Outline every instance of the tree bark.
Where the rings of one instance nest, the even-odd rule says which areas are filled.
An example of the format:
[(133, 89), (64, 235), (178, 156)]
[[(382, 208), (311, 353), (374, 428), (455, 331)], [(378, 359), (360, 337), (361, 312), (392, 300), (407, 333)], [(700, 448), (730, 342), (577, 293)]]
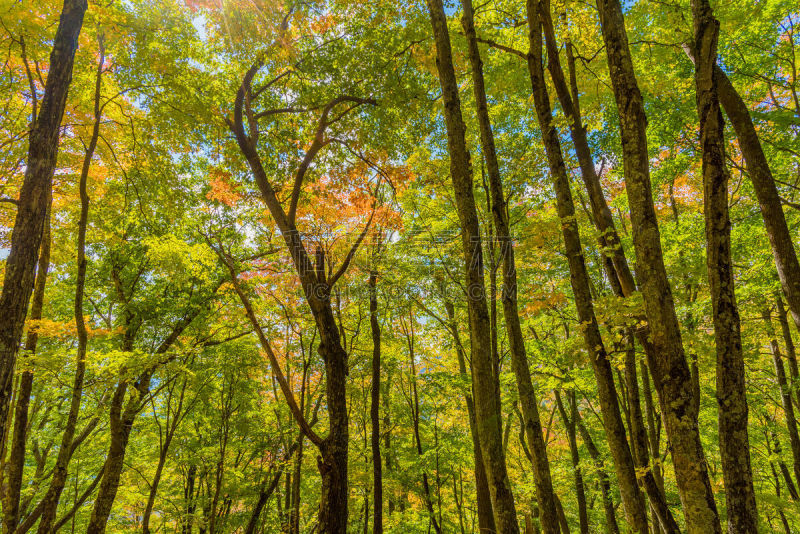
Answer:
[(75, 54), (87, 4), (87, 0), (65, 0), (53, 44), (41, 107), (30, 133), (26, 168), (18, 202), (9, 255), (6, 260), (3, 286), (0, 298), (0, 354), (0, 443), (6, 443), (5, 432), (16, 360), (29, 303), (34, 284), (35, 272), (47, 210), (52, 192), (52, 180), (57, 162), (60, 128), (72, 75)]
[(728, 520), (727, 528), (729, 533), (758, 533), (758, 520), (749, 451), (748, 416), (739, 313), (735, 297), (730, 235), (731, 227), (728, 204), (728, 189), (729, 175), (725, 159), (724, 125), (717, 89), (717, 78), (714, 73), (717, 62), (717, 42), (720, 24), (714, 17), (708, 0), (693, 0), (696, 98), (700, 127), (708, 274), (711, 291), (717, 362), (716, 366), (719, 438)]
[[(551, 13), (549, 7), (542, 9), (541, 17), (548, 57), (548, 67), (558, 98), (567, 117), (572, 138), (591, 208), (592, 218), (599, 234), (599, 243), (604, 259), (604, 265), (610, 285), (617, 296), (627, 298), (636, 291), (636, 282), (628, 263), (597, 173), (580, 111), (576, 73), (571, 43), (566, 43), (570, 82), (568, 86), (561, 64)], [(678, 526), (667, 505), (663, 492), (654, 482), (646, 449), (643, 456), (632, 450), (637, 469), (643, 473), (641, 483), (654, 508), (658, 518), (666, 532), (678, 532)], [(630, 415), (633, 425), (629, 425), (633, 434), (638, 424), (643, 427), (637, 385), (635, 404)], [(653, 345), (647, 339), (649, 333), (647, 327), (638, 329), (636, 333), (645, 351), (655, 357)]]
[(620, 485), (620, 491), (628, 522), (634, 531), (646, 534), (648, 529), (646, 506), (638, 486), (633, 459), (627, 440), (617, 398), (612, 369), (604, 345), (594, 311), (589, 279), (585, 264), (569, 181), (556, 129), (553, 125), (549, 97), (545, 83), (542, 52), (543, 40), (541, 21), (544, 11), (543, 5), (537, 0), (527, 0), (530, 50), (528, 56), (528, 64), (535, 106), (557, 199), (557, 208), (570, 271), (570, 280), (575, 298), (575, 305), (596, 380), (606, 434)]
[(778, 318), (781, 328), (786, 353), (787, 361), (789, 365), (790, 375), (790, 388), (795, 391), (796, 407), (800, 410), (800, 389), (798, 389), (800, 378), (798, 375), (798, 366), (795, 346), (792, 337), (786, 311), (780, 294), (776, 292), (776, 303)]
[(701, 442), (691, 386), (691, 375), (685, 356), (671, 290), (664, 264), (650, 181), (646, 131), (647, 122), (642, 98), (634, 72), (620, 0), (598, 0), (598, 8), (614, 94), (619, 114), (625, 181), (630, 207), (638, 276), (651, 335), (658, 359), (648, 355), (648, 363), (658, 393), (665, 425), (672, 448), (677, 483), (689, 533), (721, 533), (721, 528)]
[(501, 415), (495, 392), (497, 387), (491, 358), (490, 323), (485, 292), (481, 238), (473, 191), (473, 178), (469, 152), (466, 145), (465, 126), (462, 115), (445, 13), (442, 0), (427, 0), (437, 52), (437, 68), (442, 89), (450, 159), (450, 170), (459, 219), (461, 224), (465, 274), (465, 286), (469, 316), (472, 353), (472, 372), (478, 434), (490, 490), (497, 529), (506, 534), (517, 534), (519, 530), (516, 514), (516, 509), (508, 475), (502, 443)]
[(503, 188), (489, 113), (483, 73), (483, 67), (475, 27), (472, 0), (461, 0), (463, 8), (462, 26), (467, 39), (469, 60), (470, 60), (482, 151), (488, 173), (491, 206), (502, 263), (503, 288), (501, 297), (513, 368), (517, 383), (527, 439), (533, 458), (533, 467), (542, 526), (545, 533), (555, 533), (558, 529), (558, 516), (547, 453), (542, 434), (542, 429), (538, 406), (539, 402), (532, 384), (517, 305), (517, 279), (513, 245), (508, 217), (506, 199)]

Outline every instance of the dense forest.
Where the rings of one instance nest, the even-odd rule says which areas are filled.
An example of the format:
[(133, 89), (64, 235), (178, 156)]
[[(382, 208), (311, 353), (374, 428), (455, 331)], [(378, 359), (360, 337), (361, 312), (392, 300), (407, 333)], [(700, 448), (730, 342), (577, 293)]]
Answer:
[(3, 533), (273, 533), (732, 534), (800, 532), (800, 261), (800, 7), (794, 0), (39, 0), (0, 0), (0, 517)]

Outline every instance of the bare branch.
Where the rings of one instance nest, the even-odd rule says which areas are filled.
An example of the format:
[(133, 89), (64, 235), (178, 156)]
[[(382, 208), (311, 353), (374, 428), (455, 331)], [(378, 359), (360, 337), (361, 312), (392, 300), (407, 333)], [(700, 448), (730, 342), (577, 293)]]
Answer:
[[(316, 132), (311, 145), (306, 153), (297, 170), (294, 181), (288, 214), (288, 219), (293, 225), (295, 220), (297, 207), (304, 177), (314, 158), (321, 149), (331, 141), (325, 141), (325, 131), (332, 124), (339, 120), (347, 113), (356, 107), (366, 104), (377, 105), (377, 101), (371, 98), (362, 98), (346, 95), (341, 95), (328, 103), (325, 107), (319, 120)], [(350, 102), (354, 104), (343, 113), (339, 115), (332, 120), (327, 119), (331, 112), (337, 105), (346, 102)]]

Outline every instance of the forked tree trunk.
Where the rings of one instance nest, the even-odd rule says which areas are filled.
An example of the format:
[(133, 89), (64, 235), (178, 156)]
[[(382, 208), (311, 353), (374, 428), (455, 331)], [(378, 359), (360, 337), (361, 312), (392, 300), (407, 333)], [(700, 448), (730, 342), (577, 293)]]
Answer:
[(481, 238), (473, 190), (473, 174), (466, 142), (466, 128), (463, 120), (446, 18), (442, 0), (427, 0), (437, 54), (437, 69), (443, 97), (450, 161), (450, 171), (462, 233), (466, 294), (469, 316), (472, 353), (472, 372), (478, 434), (490, 489), (497, 530), (506, 534), (517, 534), (519, 530), (514, 500), (507, 471), (502, 441), (501, 414), (496, 394), (497, 382), (493, 367), (490, 334), (490, 321), (485, 292)]
[(716, 368), (719, 440), (728, 518), (727, 531), (731, 533), (758, 533), (758, 520), (750, 460), (748, 432), (748, 416), (739, 313), (735, 297), (730, 235), (731, 227), (728, 204), (728, 189), (729, 175), (725, 158), (724, 124), (718, 96), (716, 70), (719, 23), (714, 17), (708, 0), (693, 0), (696, 100), (700, 126), (708, 277), (711, 291), (716, 350)]

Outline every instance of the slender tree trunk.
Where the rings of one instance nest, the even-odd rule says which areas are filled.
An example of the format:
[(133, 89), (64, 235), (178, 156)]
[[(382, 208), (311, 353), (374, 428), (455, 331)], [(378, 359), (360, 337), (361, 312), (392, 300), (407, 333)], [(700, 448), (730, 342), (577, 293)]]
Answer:
[(153, 480), (150, 486), (150, 490), (145, 510), (143, 514), (142, 523), (142, 534), (150, 534), (150, 521), (158, 489), (167, 457), (169, 443), (172, 439), (166, 439), (164, 445), (164, 446), (159, 455), (159, 458)]
[[(576, 410), (572, 414), (583, 441), (595, 465), (599, 477), (604, 511), (606, 522), (606, 529), (609, 534), (619, 534), (620, 530), (616, 518), (615, 508), (612, 500), (610, 479), (604, 468), (604, 465), (601, 453), (597, 448), (582, 419), (579, 412)], [(571, 404), (575, 403), (574, 392), (569, 392)]]
[[(19, 520), (20, 510), (20, 498), (25, 462), (26, 444), (29, 421), (29, 409), (34, 377), (33, 369), (25, 369), (22, 374), (16, 400), (13, 437), (11, 441), (9, 461), (6, 465), (6, 482), (3, 505), (3, 528), (5, 532), (13, 532)], [(42, 319), (42, 314), (47, 277), (50, 261), (51, 239), (50, 208), (53, 199), (50, 198), (47, 210), (30, 314), (32, 320)], [(25, 353), (34, 354), (38, 343), (38, 334), (35, 328), (28, 332), (25, 347)]]
[(16, 360), (35, 277), (35, 272), (47, 210), (52, 192), (52, 180), (57, 161), (60, 127), (66, 104), (67, 93), (71, 82), (75, 54), (87, 4), (87, 0), (65, 0), (53, 44), (41, 107), (30, 132), (26, 169), (19, 197), (9, 253), (6, 259), (3, 287), (0, 296), (0, 346), (0, 443), (7, 443), (5, 432)]
[[(496, 532), (490, 493), (476, 426), (475, 409), (473, 395), (468, 392), (465, 396), (471, 437), (473, 445), (474, 465), (478, 521), (479, 532)], [(451, 302), (445, 301), (446, 312), (448, 317), (449, 327), (452, 332), (455, 341), (459, 370), (462, 376), (467, 376), (466, 360), (465, 353), (456, 324), (454, 307)]]
[(646, 534), (648, 529), (645, 503), (638, 486), (633, 459), (627, 440), (617, 398), (612, 369), (606, 353), (594, 311), (588, 274), (586, 270), (572, 196), (557, 132), (552, 123), (552, 115), (544, 77), (542, 50), (543, 38), (540, 19), (543, 15), (542, 5), (536, 0), (527, 0), (530, 51), (528, 55), (528, 63), (536, 111), (557, 198), (557, 208), (570, 270), (570, 279), (575, 299), (575, 303), (598, 388), (605, 430), (619, 481), (622, 499), (628, 521), (633, 531)]
[[(792, 499), (797, 502), (800, 498), (791, 473), (782, 458), (782, 448), (779, 440), (773, 428), (769, 427), (765, 432), (766, 441), (769, 449), (769, 443), (771, 439), (775, 456), (776, 456), (780, 471)], [(768, 416), (768, 425), (773, 425), (775, 420)], [(771, 455), (772, 451), (768, 450)]]
[(488, 173), (492, 212), (501, 254), (503, 273), (502, 305), (509, 342), (512, 364), (516, 378), (528, 442), (534, 461), (534, 473), (543, 529), (545, 533), (556, 532), (558, 528), (558, 518), (549, 465), (538, 408), (539, 403), (531, 379), (517, 304), (517, 281), (513, 245), (511, 236), (506, 203), (489, 114), (483, 74), (483, 68), (475, 28), (472, 0), (462, 0), (463, 11), (462, 24), (467, 40), (482, 150)]
[(641, 407), (635, 353), (634, 336), (629, 334), (628, 337), (625, 358), (625, 382), (631, 420), (629, 426), (634, 460), (639, 473), (640, 482), (650, 500), (650, 504), (663, 532), (671, 534), (681, 532), (679, 527), (667, 505), (663, 489), (659, 484), (650, 465), (649, 444)]
[[(560, 61), (559, 52), (550, 10), (542, 8), (541, 21), (544, 32), (548, 56), (548, 67), (562, 108), (569, 119), (569, 127), (585, 187), (589, 197), (593, 221), (598, 231), (601, 250), (605, 260), (604, 265), (610, 283), (615, 294), (620, 297), (629, 297), (636, 289), (636, 283), (628, 263), (597, 173), (580, 111), (576, 73), (571, 43), (566, 43), (570, 82), (568, 87)], [(656, 511), (657, 516), (667, 532), (678, 532), (678, 526), (668, 507), (663, 493), (654, 482), (647, 455), (638, 455), (634, 449), (633, 457), (637, 467), (642, 473), (642, 484)], [(633, 425), (628, 424), (633, 433), (642, 422), (639, 402), (632, 406), (631, 418)], [(647, 339), (648, 329), (644, 328), (637, 332), (645, 351), (655, 357), (653, 345)], [(638, 402), (638, 386), (635, 397)], [(635, 399), (628, 398), (629, 403)]]
[(289, 519), (289, 530), (290, 534), (300, 534), (300, 502), (301, 494), (302, 466), (305, 436), (301, 434), (298, 444), (295, 460), (294, 468), (291, 480), (291, 507)]
[[(576, 429), (574, 414), (577, 410), (575, 406), (570, 406), (570, 410), (573, 415), (569, 416), (564, 408), (560, 393), (557, 389), (555, 395), (558, 410), (566, 431), (570, 449), (570, 453), (573, 469), (575, 490), (579, 514), (579, 520), (580, 530), (582, 534), (588, 534), (589, 530), (589, 524), (584, 485), (582, 471), (580, 467), (580, 458), (577, 444)], [(574, 399), (574, 396), (569, 399)]]
[[(193, 526), (194, 513), (196, 506), (196, 501), (195, 488), (197, 469), (196, 465), (193, 464), (189, 466), (187, 473), (187, 478), (184, 493), (184, 498), (186, 507), (185, 511), (185, 515), (182, 521), (182, 534), (191, 534)], [(278, 476), (275, 480), (276, 487), (280, 477)]]
[(556, 503), (557, 511), (561, 534), (570, 534), (569, 524), (564, 511), (563, 506), (558, 496), (555, 497)]
[(791, 395), (787, 381), (783, 360), (771, 320), (770, 310), (765, 308), (761, 313), (765, 323), (765, 328), (769, 339), (775, 370), (780, 392), (790, 443), (793, 461), (795, 480), (800, 482), (800, 436), (798, 433), (797, 422), (792, 401)]
[(244, 532), (244, 534), (255, 534), (257, 528), (260, 515), (269, 499), (277, 487), (284, 470), (279, 470), (270, 481), (259, 493), (259, 498), (254, 508)]
[(708, 274), (711, 291), (717, 360), (717, 388), (719, 440), (727, 509), (729, 533), (758, 533), (758, 521), (749, 452), (748, 425), (748, 413), (739, 315), (735, 297), (730, 237), (731, 226), (728, 205), (728, 188), (729, 176), (725, 159), (724, 124), (717, 91), (717, 80), (714, 74), (716, 64), (719, 23), (714, 17), (708, 0), (692, 0), (692, 7), (694, 23), (696, 100), (700, 124), (700, 140), (702, 148), (702, 159)]
[[(420, 411), (417, 384), (417, 376), (414, 346), (414, 337), (413, 314), (410, 314), (409, 321), (409, 328), (405, 331), (409, 353), (409, 358), (411, 373), (411, 397), (409, 404), (411, 415), (414, 440), (418, 457), (421, 461), (424, 454), (420, 431)], [(434, 510), (433, 503), (428, 475), (426, 469), (422, 466), (423, 497), (433, 529), (438, 534), (442, 532)]]
[(469, 153), (466, 145), (465, 126), (462, 115), (457, 83), (454, 70), (446, 17), (442, 0), (427, 0), (437, 52), (437, 67), (443, 94), (445, 120), (447, 129), (451, 176), (462, 233), (467, 300), (469, 314), (472, 355), (472, 370), (478, 435), (489, 484), (497, 529), (505, 534), (515, 534), (519, 532), (514, 500), (507, 471), (502, 442), (501, 415), (495, 392), (497, 386), (491, 357), (490, 324), (485, 292), (481, 239), (473, 191), (473, 179)]
[[(174, 417), (171, 421), (167, 417), (165, 438), (159, 452), (159, 459), (150, 489), (146, 506), (142, 519), (142, 534), (150, 534), (150, 521), (158, 490), (168, 455), (169, 449), (182, 417), (181, 413), (183, 405), (187, 383), (184, 379), (181, 389), (177, 407)], [(167, 404), (167, 412), (169, 415), (169, 401)]]
[(798, 366), (795, 346), (792, 337), (786, 311), (780, 294), (776, 294), (776, 302), (778, 318), (780, 324), (783, 337), (787, 360), (789, 367), (791, 380), (790, 385), (795, 392), (796, 398), (796, 407), (800, 410), (800, 390), (798, 386), (800, 379), (798, 375)]
[(651, 335), (658, 358), (647, 357), (649, 365), (659, 397), (666, 429), (672, 448), (677, 482), (689, 533), (718, 534), (721, 529), (704, 453), (701, 442), (691, 386), (691, 375), (685, 356), (670, 286), (664, 264), (649, 175), (649, 156), (647, 148), (646, 127), (647, 122), (642, 97), (635, 77), (620, 0), (598, 0), (598, 8), (614, 93), (619, 113), (625, 180), (632, 220), (634, 246), (637, 262), (637, 273)]
[(380, 449), (380, 403), (381, 383), (380, 379), (381, 359), (381, 333), (378, 318), (378, 306), (376, 285), (377, 281), (377, 271), (373, 268), (370, 272), (368, 281), (369, 291), (370, 324), (373, 346), (373, 351), (371, 369), (372, 373), (371, 382), (371, 404), (370, 408), (371, 424), (371, 442), (373, 473), (373, 499), (374, 503), (373, 516), (373, 534), (383, 534), (383, 497), (382, 464)]
[(723, 70), (715, 63), (713, 74), (718, 87), (719, 99), (736, 133), (745, 163), (759, 203), (780, 281), (795, 323), (800, 329), (800, 264), (797, 257), (792, 234), (788, 227), (772, 172), (770, 168), (748, 109), (746, 105)]

